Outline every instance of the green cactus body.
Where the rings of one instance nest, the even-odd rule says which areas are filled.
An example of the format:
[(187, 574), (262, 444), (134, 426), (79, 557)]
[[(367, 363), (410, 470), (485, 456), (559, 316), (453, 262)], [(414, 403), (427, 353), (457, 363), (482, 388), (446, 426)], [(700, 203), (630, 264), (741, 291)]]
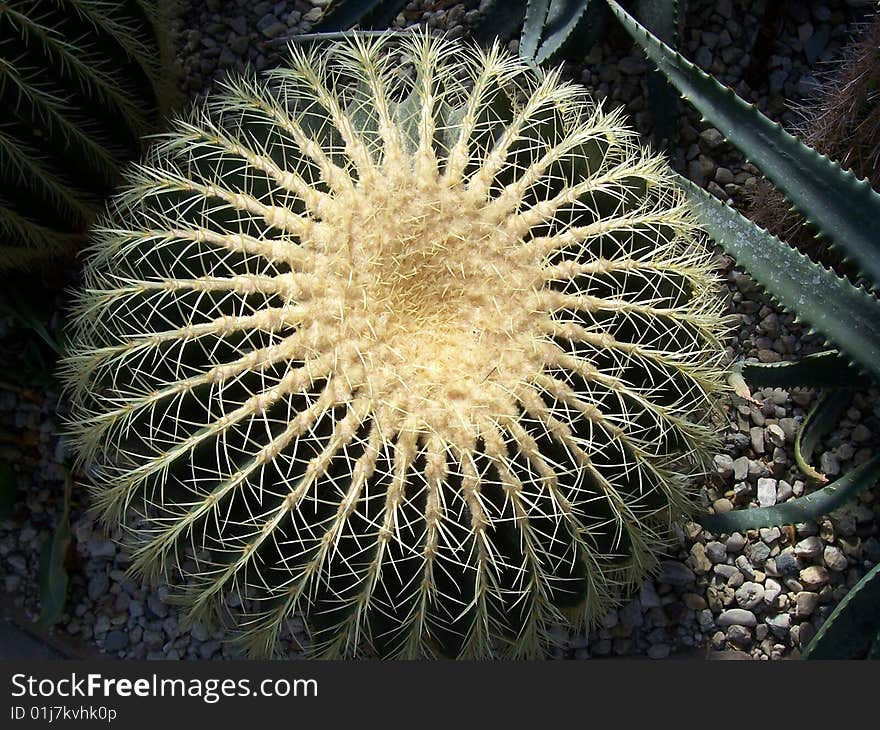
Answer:
[(699, 246), (692, 218), (664, 163), (639, 148), (619, 117), (594, 106), (582, 88), (561, 82), (556, 71), (540, 74), (496, 48), (486, 51), (423, 35), (401, 41), (352, 39), (318, 51), (291, 50), (291, 66), (271, 72), (265, 82), (237, 81), (169, 133), (116, 200), (91, 250), (65, 367), (71, 433), (104, 521), (124, 527), (140, 575), (179, 567), (183, 575), (180, 597), (193, 618), (208, 619), (231, 592), (247, 646), (257, 654), (272, 653), (285, 620), (298, 611), (308, 617), (315, 654), (351, 656), (359, 647), (386, 656), (537, 656), (545, 645), (550, 621), (595, 621), (622, 586), (644, 578), (667, 540), (670, 520), (689, 510), (689, 475), (702, 464), (715, 437), (710, 417), (724, 388), (721, 305), (709, 253)]
[(164, 3), (152, 0), (0, 0), (0, 270), (37, 267), (52, 257), (72, 252), (102, 205), (104, 198), (120, 180), (120, 166), (141, 153), (141, 135), (155, 131), (160, 117), (176, 95), (166, 67), (169, 56)]

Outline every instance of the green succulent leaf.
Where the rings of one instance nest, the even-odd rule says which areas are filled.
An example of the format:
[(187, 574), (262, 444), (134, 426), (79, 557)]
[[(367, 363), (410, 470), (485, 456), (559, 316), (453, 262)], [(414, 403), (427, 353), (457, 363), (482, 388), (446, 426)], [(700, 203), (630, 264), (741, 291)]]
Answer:
[(838, 389), (828, 392), (819, 400), (809, 413), (797, 435), (794, 447), (796, 461), (799, 467), (812, 483), (827, 483), (827, 477), (810, 464), (816, 446), (824, 435), (832, 431), (849, 405), (852, 399), (852, 392)]
[(598, 39), (602, 28), (605, 9), (600, 0), (528, 0), (520, 47), (520, 55), (529, 62), (539, 65), (549, 60), (563, 49), (574, 37), (579, 37), (581, 47), (590, 48)]
[(60, 621), (65, 608), (69, 578), (65, 565), (67, 555), (71, 542), (70, 511), (71, 489), (71, 479), (68, 474), (65, 484), (64, 509), (54, 533), (42, 546), (39, 559), (38, 582), (40, 591), (41, 609), (38, 625), (46, 630)]
[(706, 529), (716, 534), (727, 533), (814, 521), (838, 508), (866, 489), (871, 488), (880, 478), (880, 454), (819, 490), (803, 497), (770, 507), (736, 510), (721, 514), (700, 516), (697, 521)]
[(727, 88), (689, 62), (649, 32), (613, 0), (607, 0), (612, 11), (643, 50), (685, 98), (697, 108), (706, 120), (714, 126), (776, 185), (796, 210), (800, 213), (871, 282), (872, 287), (880, 283), (880, 239), (876, 222), (880, 219), (880, 195), (874, 192), (867, 180), (861, 180), (832, 161), (808, 147)]
[(879, 564), (871, 569), (843, 598), (823, 624), (806, 648), (802, 656), (806, 659), (850, 659), (865, 656), (870, 659), (880, 658), (880, 568)]
[(406, 6), (406, 2), (401, 0), (340, 0), (330, 12), (321, 19), (314, 29), (317, 32), (331, 32), (347, 30), (353, 26), (357, 25), (363, 28), (378, 28), (390, 26), (396, 15)]
[(735, 370), (752, 387), (778, 387), (785, 388), (800, 387), (809, 388), (828, 387), (851, 388), (865, 387), (871, 383), (870, 379), (862, 375), (845, 356), (841, 356), (835, 349), (823, 352), (807, 355), (796, 361), (765, 363), (742, 362), (735, 365)]
[(529, 60), (534, 60), (541, 42), (551, 0), (528, 0), (527, 2), (522, 34), (519, 47), (519, 52), (522, 57)]
[(678, 183), (684, 189), (701, 224), (711, 237), (778, 302), (831, 341), (857, 364), (875, 376), (880, 376), (880, 302), (867, 292), (854, 286), (805, 256), (754, 224), (739, 213), (685, 178), (678, 176)]

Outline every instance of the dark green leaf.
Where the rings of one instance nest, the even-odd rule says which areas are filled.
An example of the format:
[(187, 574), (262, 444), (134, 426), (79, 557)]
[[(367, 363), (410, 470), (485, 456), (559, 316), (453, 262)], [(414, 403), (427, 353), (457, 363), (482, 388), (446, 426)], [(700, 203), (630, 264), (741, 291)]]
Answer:
[(868, 386), (871, 380), (860, 374), (848, 359), (833, 350), (806, 356), (796, 361), (772, 363), (739, 363), (737, 369), (750, 386), (759, 388), (768, 387), (790, 388), (795, 387), (813, 388), (824, 387), (843, 387), (856, 388)]
[(519, 53), (525, 60), (534, 61), (542, 39), (551, 0), (528, 0), (525, 15), (522, 34), (519, 45)]
[(677, 181), (687, 194), (700, 223), (714, 240), (770, 294), (784, 307), (794, 313), (833, 343), (856, 363), (876, 376), (880, 375), (880, 301), (865, 291), (855, 287), (760, 228), (733, 209), (683, 177), (677, 175)]
[(803, 497), (770, 507), (736, 510), (722, 514), (701, 516), (696, 520), (706, 529), (717, 534), (739, 532), (767, 527), (787, 525), (816, 520), (841, 506), (864, 490), (873, 486), (880, 478), (880, 454), (823, 488)]
[(852, 399), (852, 392), (845, 390), (833, 390), (823, 396), (809, 413), (797, 435), (795, 443), (795, 458), (799, 467), (812, 483), (827, 483), (827, 478), (810, 464), (816, 446), (824, 436), (832, 431), (849, 405)]
[(61, 517), (53, 535), (43, 544), (39, 559), (38, 582), (41, 600), (41, 613), (37, 623), (41, 628), (46, 629), (56, 624), (62, 617), (67, 598), (68, 576), (65, 564), (71, 540), (70, 518), (71, 480), (69, 474), (65, 486), (65, 506)]
[(600, 0), (551, 0), (540, 39), (540, 44), (533, 56), (534, 62), (539, 65), (552, 59), (565, 48), (576, 40), (579, 48), (585, 51), (598, 41), (604, 27), (605, 7)]
[(824, 622), (803, 653), (804, 659), (845, 659), (860, 658), (867, 655), (871, 658), (878, 658), (875, 647), (880, 633), (880, 563), (871, 569), (843, 598)]
[(806, 146), (737, 95), (697, 68), (652, 35), (612, 0), (607, 0), (612, 10), (642, 49), (687, 100), (774, 183), (800, 213), (849, 260), (853, 262), (874, 287), (880, 282), (880, 235), (877, 230), (880, 219), (880, 195), (874, 192), (867, 180), (861, 180), (835, 163)]

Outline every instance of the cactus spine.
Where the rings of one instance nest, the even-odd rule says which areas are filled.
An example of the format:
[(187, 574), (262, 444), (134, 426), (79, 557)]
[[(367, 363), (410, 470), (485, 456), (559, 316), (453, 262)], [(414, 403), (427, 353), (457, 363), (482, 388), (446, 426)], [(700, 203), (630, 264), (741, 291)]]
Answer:
[(689, 473), (701, 465), (714, 438), (710, 417), (723, 386), (722, 316), (709, 254), (698, 245), (690, 213), (662, 161), (640, 149), (618, 115), (605, 113), (555, 71), (541, 75), (496, 47), (488, 51), (420, 35), (401, 42), (356, 38), (308, 53), (292, 46), (290, 67), (273, 71), (264, 82), (239, 80), (169, 133), (117, 198), (92, 247), (65, 367), (71, 432), (103, 520), (123, 527), (134, 548), (134, 570), (141, 575), (176, 567), (185, 574), (180, 598), (194, 618), (207, 619), (230, 592), (241, 598), (238, 616), (246, 643), (255, 654), (271, 653), (287, 617), (306, 614), (319, 656), (346, 656), (365, 646), (383, 656), (537, 656), (545, 645), (549, 621), (593, 621), (607, 608), (618, 585), (641, 580), (668, 538), (669, 521), (690, 509)]
[(141, 136), (156, 129), (160, 117), (176, 96), (168, 70), (170, 54), (165, 3), (152, 0), (0, 0), (0, 261), (0, 271), (15, 268), (35, 268), (51, 258), (74, 250), (102, 203), (103, 197), (119, 182), (121, 164), (141, 153)]

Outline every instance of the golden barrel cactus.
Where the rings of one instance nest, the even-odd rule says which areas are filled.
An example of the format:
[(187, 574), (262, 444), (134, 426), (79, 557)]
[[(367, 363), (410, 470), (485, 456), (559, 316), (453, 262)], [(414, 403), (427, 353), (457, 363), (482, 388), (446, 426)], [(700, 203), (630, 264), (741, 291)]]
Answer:
[(65, 366), (70, 431), (102, 519), (124, 530), (139, 575), (179, 568), (181, 600), (193, 618), (209, 618), (225, 600), (233, 609), (251, 651), (271, 654), (286, 620), (297, 612), (307, 617), (315, 654), (342, 657), (361, 649), (384, 656), (539, 656), (550, 622), (596, 620), (622, 586), (644, 578), (668, 538), (670, 521), (690, 509), (689, 474), (700, 468), (714, 439), (711, 417), (723, 387), (722, 318), (710, 257), (697, 241), (695, 224), (663, 161), (639, 148), (618, 114), (606, 114), (557, 72), (538, 73), (505, 52), (415, 35), (404, 40), (352, 38), (314, 51), (291, 47), (290, 67), (271, 71), (263, 81), (236, 80), (165, 137), (114, 203), (91, 248)]

